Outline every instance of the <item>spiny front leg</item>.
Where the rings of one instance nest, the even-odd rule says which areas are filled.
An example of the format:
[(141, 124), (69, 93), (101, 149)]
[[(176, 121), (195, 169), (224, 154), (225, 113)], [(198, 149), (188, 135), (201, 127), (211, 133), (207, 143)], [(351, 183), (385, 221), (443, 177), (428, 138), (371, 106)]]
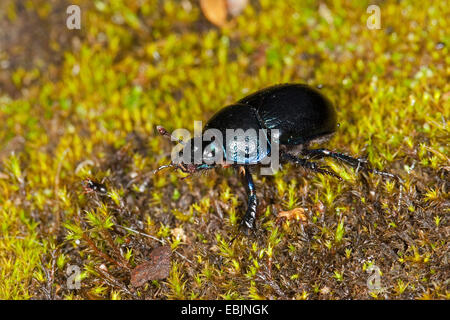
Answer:
[(326, 157), (329, 157), (334, 159), (339, 160), (356, 169), (356, 171), (362, 169), (368, 172), (374, 173), (380, 175), (389, 177), (394, 178), (400, 181), (400, 178), (393, 174), (377, 170), (369, 167), (366, 160), (352, 157), (342, 153), (335, 152), (325, 149), (311, 149), (313, 150), (305, 149), (302, 153), (310, 159), (318, 159)]
[(248, 201), (248, 207), (242, 221), (242, 225), (245, 225), (249, 229), (254, 229), (255, 224), (257, 207), (258, 201), (257, 199), (255, 187), (252, 176), (249, 169), (244, 167), (240, 167), (244, 169), (245, 180), (247, 185)]

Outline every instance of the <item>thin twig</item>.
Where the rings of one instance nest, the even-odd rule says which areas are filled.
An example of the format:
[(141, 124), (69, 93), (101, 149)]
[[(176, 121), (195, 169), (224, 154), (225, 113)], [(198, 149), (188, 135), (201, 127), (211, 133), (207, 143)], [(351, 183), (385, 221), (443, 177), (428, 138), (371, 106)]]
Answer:
[(135, 294), (128, 290), (128, 288), (124, 285), (118, 281), (107, 271), (103, 270), (100, 268), (96, 266), (95, 265), (95, 270), (101, 274), (105, 280), (114, 286), (115, 286), (121, 289), (130, 295), (136, 297), (136, 294)]
[[(140, 235), (147, 237), (159, 242), (164, 245), (167, 242), (164, 240), (162, 240), (150, 235), (133, 229), (119, 225), (116, 224), (115, 226)], [(178, 252), (176, 251), (174, 251), (175, 253), (185, 260), (192, 264), (194, 263), (189, 259), (184, 256)]]

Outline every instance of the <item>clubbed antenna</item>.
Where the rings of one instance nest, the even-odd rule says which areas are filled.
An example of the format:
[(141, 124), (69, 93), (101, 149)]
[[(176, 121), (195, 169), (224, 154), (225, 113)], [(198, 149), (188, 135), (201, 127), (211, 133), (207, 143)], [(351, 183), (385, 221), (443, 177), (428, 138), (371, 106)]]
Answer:
[(163, 136), (165, 136), (169, 138), (173, 141), (176, 141), (182, 144), (183, 145), (185, 145), (183, 141), (180, 139), (178, 139), (172, 135), (163, 127), (158, 125), (157, 128), (158, 132)]

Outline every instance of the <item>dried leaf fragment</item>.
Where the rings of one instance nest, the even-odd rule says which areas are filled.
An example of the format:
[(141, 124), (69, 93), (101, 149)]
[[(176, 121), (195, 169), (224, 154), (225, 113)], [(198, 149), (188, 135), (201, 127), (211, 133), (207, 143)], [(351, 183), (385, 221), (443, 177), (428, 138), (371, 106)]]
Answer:
[(221, 27), (226, 23), (227, 15), (227, 0), (200, 0), (200, 6), (204, 15), (209, 21), (217, 26)]
[(200, 6), (204, 15), (209, 21), (217, 26), (222, 27), (227, 21), (227, 15), (229, 14), (233, 17), (238, 16), (245, 8), (247, 6), (248, 0), (200, 0)]
[(305, 213), (305, 209), (301, 208), (294, 208), (294, 209), (287, 211), (280, 211), (277, 216), (277, 222), (280, 223), (285, 220), (294, 220), (298, 221), (303, 224), (307, 222), (307, 217)]
[(171, 249), (169, 245), (164, 245), (166, 246), (161, 246), (155, 249), (151, 252), (149, 261), (142, 263), (134, 268), (131, 272), (131, 283), (133, 287), (139, 287), (143, 285), (148, 281), (153, 280), (157, 280), (167, 278), (169, 275), (171, 267), (170, 260), (171, 253)]

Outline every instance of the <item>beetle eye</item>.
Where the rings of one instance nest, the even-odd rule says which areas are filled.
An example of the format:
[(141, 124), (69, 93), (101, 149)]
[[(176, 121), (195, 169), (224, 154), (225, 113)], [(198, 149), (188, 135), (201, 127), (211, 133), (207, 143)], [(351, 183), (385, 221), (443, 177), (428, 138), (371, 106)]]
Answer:
[(203, 154), (204, 158), (208, 159), (209, 158), (213, 158), (215, 154), (215, 147), (214, 142), (206, 146), (203, 152)]

